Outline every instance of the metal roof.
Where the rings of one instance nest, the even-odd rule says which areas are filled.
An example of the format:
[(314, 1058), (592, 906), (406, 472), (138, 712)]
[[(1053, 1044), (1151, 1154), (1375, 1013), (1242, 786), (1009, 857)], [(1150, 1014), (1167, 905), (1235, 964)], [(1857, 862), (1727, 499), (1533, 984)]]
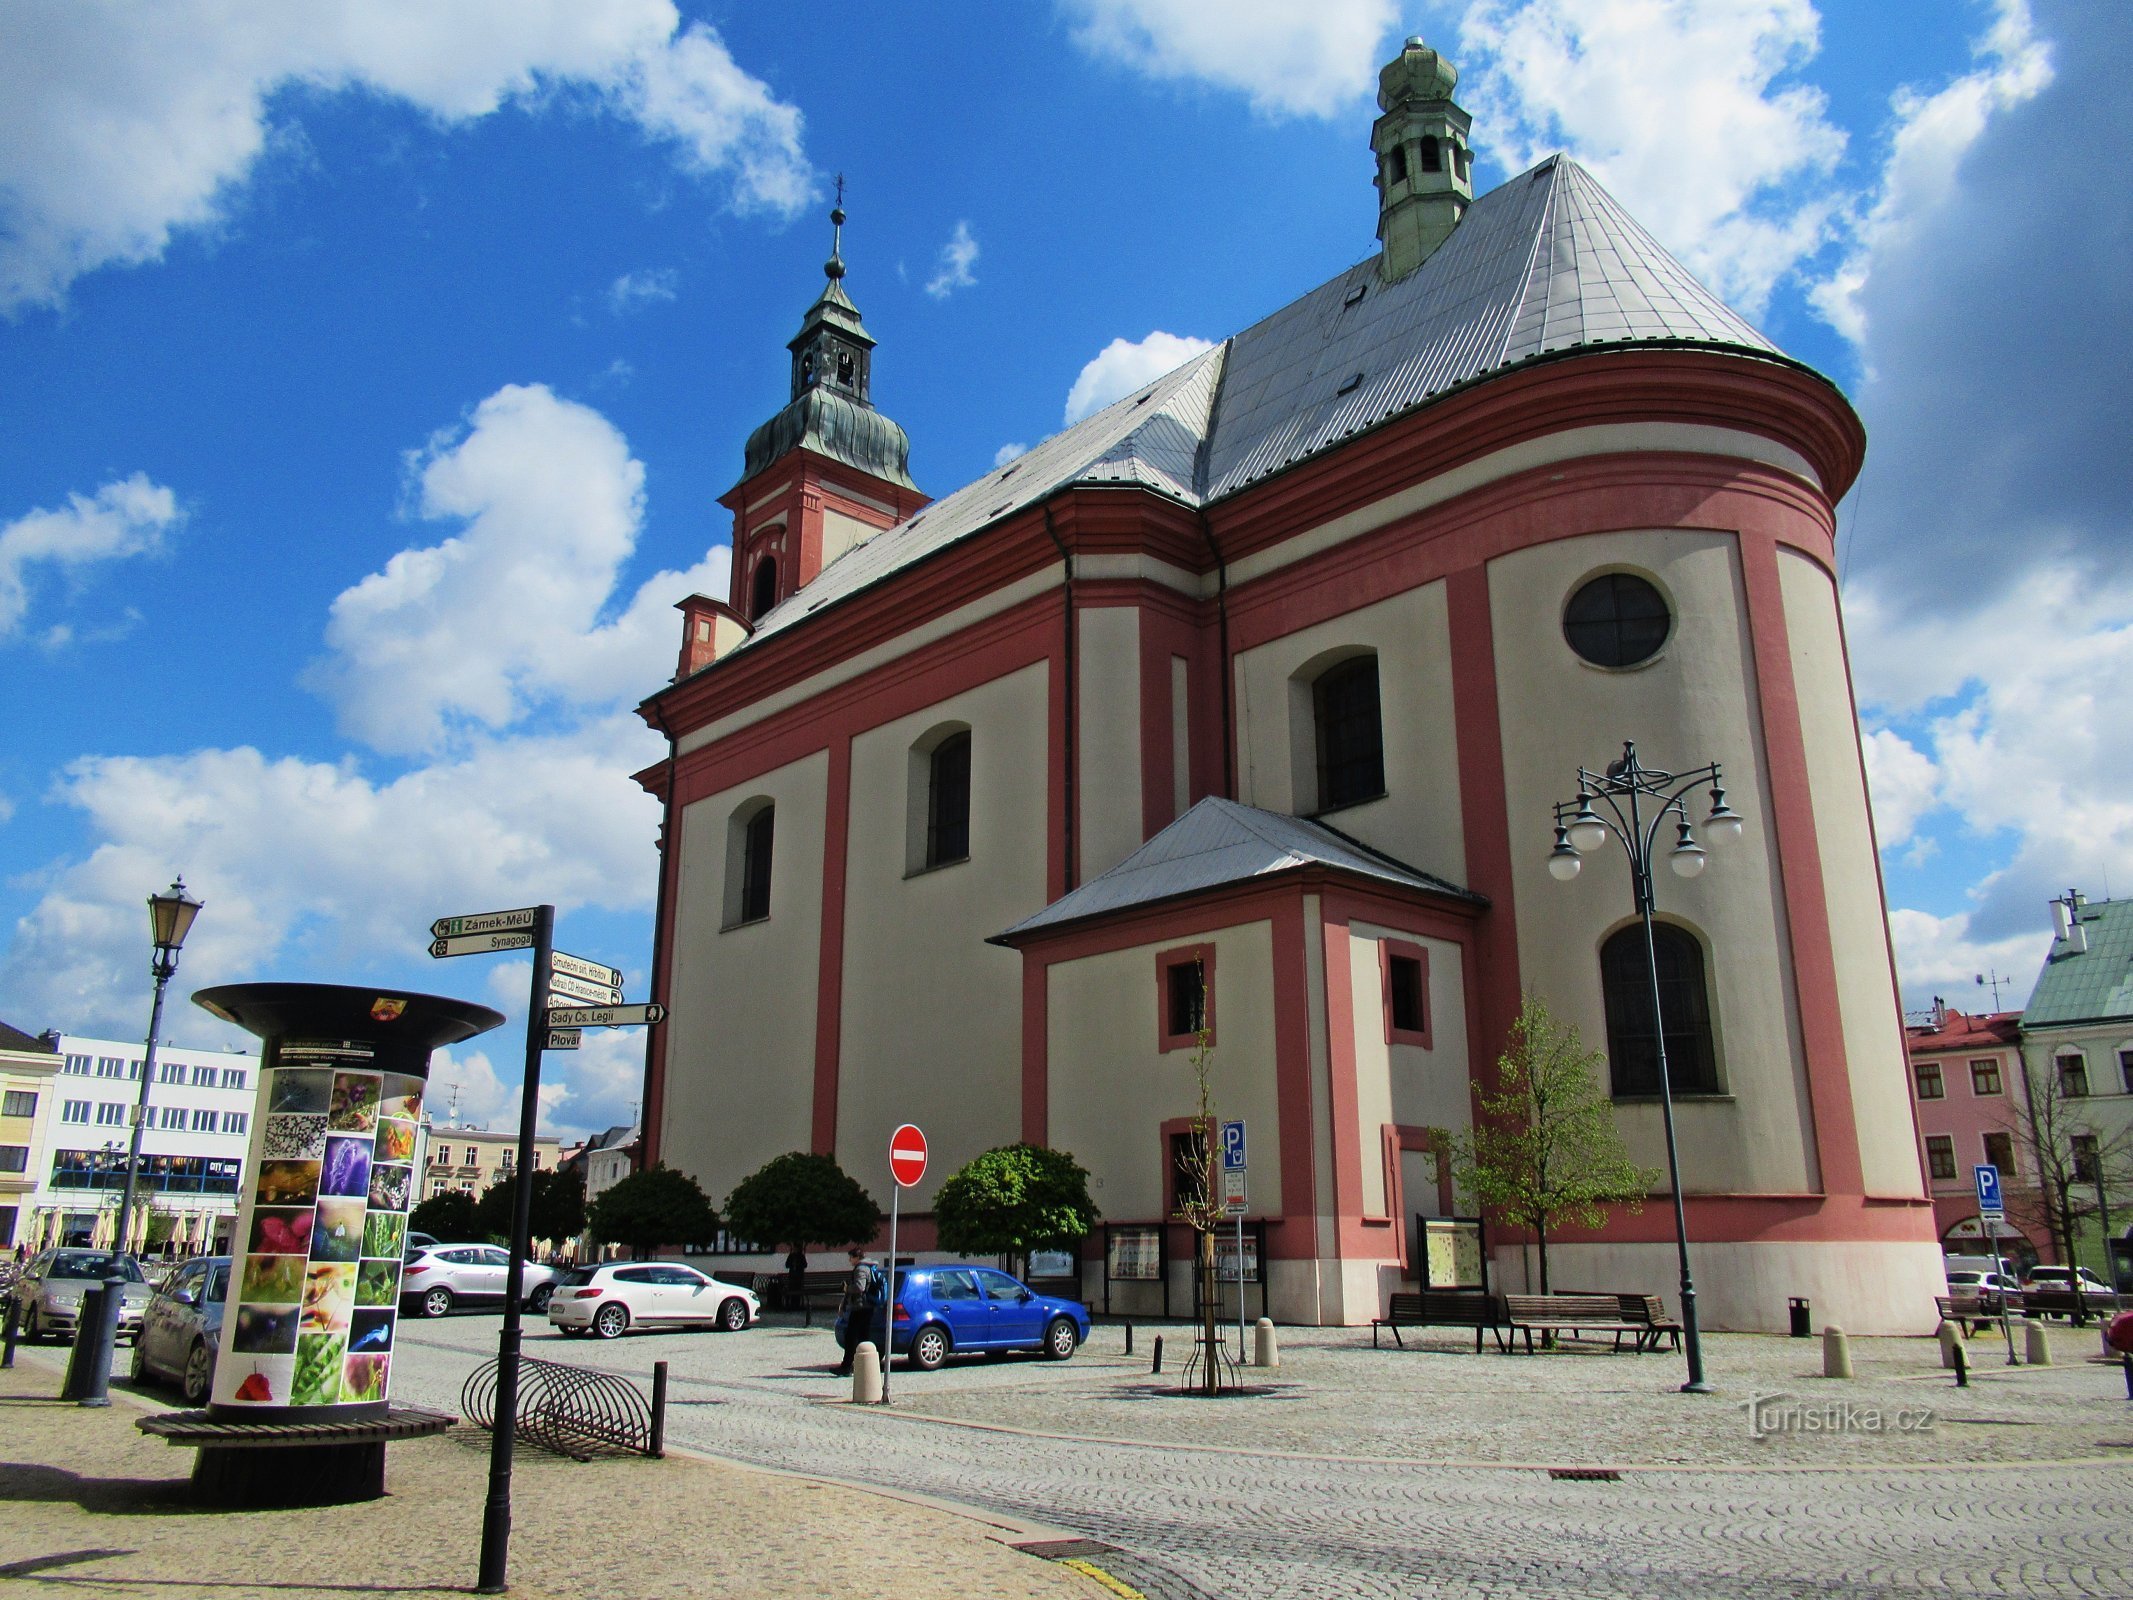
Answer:
[(2077, 952), (2056, 938), (2022, 1014), (2023, 1030), (2116, 1018), (2133, 1019), (2133, 902), (2084, 901), (2076, 908), (2088, 948)]
[(1081, 484), (1136, 484), (1192, 506), (1208, 505), (1469, 382), (1566, 350), (1617, 345), (1690, 345), (1782, 354), (1661, 247), (1574, 160), (1556, 155), (1475, 200), (1446, 243), (1397, 284), (1382, 283), (1373, 256), (1220, 345), (845, 554), (758, 623), (753, 639), (762, 639), (1064, 488)]
[(1202, 799), (1116, 866), (1090, 880), (1032, 916), (992, 938), (998, 944), (1073, 922), (1312, 866), (1329, 867), (1390, 884), (1485, 904), (1483, 896), (1385, 855), (1321, 823), (1256, 808), (1217, 797)]

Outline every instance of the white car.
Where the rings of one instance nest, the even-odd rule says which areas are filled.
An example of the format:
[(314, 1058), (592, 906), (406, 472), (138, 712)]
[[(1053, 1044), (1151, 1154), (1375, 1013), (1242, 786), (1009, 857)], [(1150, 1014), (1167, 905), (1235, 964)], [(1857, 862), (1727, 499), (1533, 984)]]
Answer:
[(651, 1327), (703, 1324), (728, 1332), (744, 1329), (759, 1321), (760, 1303), (753, 1291), (681, 1264), (639, 1262), (589, 1266), (568, 1270), (556, 1284), (547, 1309), (550, 1324), (565, 1336), (581, 1337), (589, 1333), (604, 1339), (616, 1338), (633, 1325)]
[[(495, 1245), (469, 1244), (438, 1244), (410, 1251), (405, 1257), (400, 1288), (402, 1305), (428, 1317), (442, 1317), (461, 1304), (501, 1304), (505, 1295), (510, 1258), (507, 1251)], [(560, 1271), (529, 1260), (523, 1264), (522, 1301), (524, 1308), (537, 1314), (545, 1308)]]

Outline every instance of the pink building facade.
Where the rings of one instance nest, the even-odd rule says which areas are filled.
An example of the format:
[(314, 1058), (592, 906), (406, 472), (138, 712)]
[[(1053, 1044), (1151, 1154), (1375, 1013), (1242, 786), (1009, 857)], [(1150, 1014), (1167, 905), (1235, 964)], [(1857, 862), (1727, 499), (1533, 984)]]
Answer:
[(1988, 1162), (1999, 1167), (2010, 1214), (2001, 1237), (2003, 1252), (2017, 1268), (2057, 1257), (2048, 1235), (2025, 1224), (2036, 1212), (2035, 1173), (2028, 1171), (2016, 1133), (2015, 1110), (2026, 1083), (2019, 1044), (2020, 1011), (1969, 1015), (1936, 1001), (1932, 1021), (1906, 1026), (1911, 1088), (1921, 1164), (1934, 1205), (1935, 1223), (1947, 1253), (1987, 1253), (1975, 1198), (1974, 1166)]

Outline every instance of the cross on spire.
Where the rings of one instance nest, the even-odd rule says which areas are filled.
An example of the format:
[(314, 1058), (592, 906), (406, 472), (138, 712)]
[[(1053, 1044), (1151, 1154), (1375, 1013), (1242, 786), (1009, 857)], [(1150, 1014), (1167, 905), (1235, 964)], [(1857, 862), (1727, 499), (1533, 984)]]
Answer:
[(831, 255), (825, 266), (825, 272), (832, 283), (845, 276), (845, 268), (841, 258), (841, 228), (846, 218), (843, 203), (845, 180), (840, 172), (835, 178), (836, 202), (830, 214), (833, 225), (833, 246)]

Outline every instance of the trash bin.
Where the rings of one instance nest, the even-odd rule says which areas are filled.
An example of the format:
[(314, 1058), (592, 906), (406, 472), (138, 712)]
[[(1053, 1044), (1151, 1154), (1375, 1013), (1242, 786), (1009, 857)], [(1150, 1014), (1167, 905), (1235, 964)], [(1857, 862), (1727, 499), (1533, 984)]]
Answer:
[(1811, 1321), (1811, 1301), (1804, 1297), (1791, 1297), (1788, 1302), (1789, 1312), (1790, 1336), (1796, 1338), (1807, 1338), (1812, 1336)]

